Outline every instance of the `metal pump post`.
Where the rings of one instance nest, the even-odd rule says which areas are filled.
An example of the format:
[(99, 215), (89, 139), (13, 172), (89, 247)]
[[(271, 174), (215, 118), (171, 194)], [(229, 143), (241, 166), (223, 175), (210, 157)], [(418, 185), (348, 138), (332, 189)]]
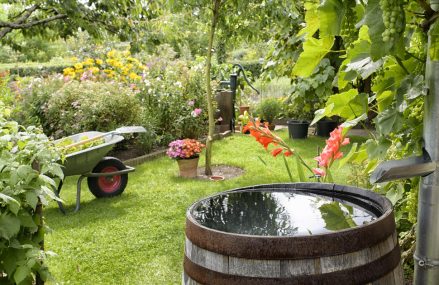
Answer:
[[(414, 255), (415, 263), (415, 271), (414, 284), (419, 285), (428, 285), (439, 284), (439, 172), (436, 168), (434, 172), (424, 177), (422, 177), (418, 200), (418, 208), (417, 239), (416, 250)], [(425, 144), (425, 149), (433, 162), (437, 164), (439, 161), (439, 61), (432, 60), (428, 54), (426, 68), (426, 82), (429, 89), (429, 93), (426, 98), (425, 102), (424, 117), (423, 136)], [(433, 10), (439, 11), (439, 0), (431, 0), (430, 4)], [(430, 46), (431, 39), (429, 35), (428, 45)]]

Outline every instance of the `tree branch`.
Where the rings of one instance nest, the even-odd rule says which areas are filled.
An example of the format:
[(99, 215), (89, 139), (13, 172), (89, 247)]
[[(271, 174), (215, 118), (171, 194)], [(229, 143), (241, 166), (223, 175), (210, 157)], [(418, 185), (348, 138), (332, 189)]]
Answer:
[(419, 5), (423, 8), (427, 16), (428, 17), (429, 17), (433, 14), (435, 13), (435, 12), (428, 3), (424, 0), (418, 0)]
[(0, 21), (0, 39), (2, 39), (5, 35), (9, 33), (15, 29), (24, 29), (43, 24), (60, 19), (67, 18), (67, 15), (63, 14), (59, 14), (45, 19), (39, 20), (34, 21), (26, 23), (26, 22), (30, 17), (36, 10), (40, 9), (40, 5), (34, 5), (20, 13), (21, 16), (14, 22), (4, 22)]

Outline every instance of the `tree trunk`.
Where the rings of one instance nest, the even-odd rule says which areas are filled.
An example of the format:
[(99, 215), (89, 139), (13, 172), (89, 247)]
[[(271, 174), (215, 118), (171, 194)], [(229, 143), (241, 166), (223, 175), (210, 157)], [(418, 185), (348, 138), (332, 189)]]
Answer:
[(208, 113), (209, 125), (208, 136), (206, 141), (205, 174), (208, 175), (212, 175), (211, 163), (212, 155), (212, 149), (213, 139), (215, 128), (214, 112), (213, 107), (213, 99), (211, 83), (211, 71), (212, 51), (215, 31), (217, 24), (221, 2), (221, 0), (213, 0), (212, 20), (210, 30), (209, 32), (208, 47), (206, 63), (207, 104), (208, 108)]

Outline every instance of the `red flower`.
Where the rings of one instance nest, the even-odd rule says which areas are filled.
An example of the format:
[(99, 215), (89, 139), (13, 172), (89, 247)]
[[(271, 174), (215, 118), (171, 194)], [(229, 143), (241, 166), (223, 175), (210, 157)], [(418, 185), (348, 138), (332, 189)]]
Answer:
[(278, 155), (283, 152), (283, 148), (279, 147), (280, 148), (273, 149), (271, 152), (271, 154), (275, 157)]
[(293, 155), (293, 152), (288, 150), (284, 152), (284, 156), (288, 157), (289, 156)]

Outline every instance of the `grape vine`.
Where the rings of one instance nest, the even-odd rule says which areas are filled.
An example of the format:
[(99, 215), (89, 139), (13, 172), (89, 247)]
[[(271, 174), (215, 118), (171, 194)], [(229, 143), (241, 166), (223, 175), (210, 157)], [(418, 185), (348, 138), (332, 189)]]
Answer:
[(383, 19), (384, 25), (386, 29), (382, 34), (382, 38), (384, 42), (394, 42), (404, 31), (404, 25), (405, 21), (404, 16), (403, 2), (399, 0), (380, 0), (380, 6), (383, 12)]

